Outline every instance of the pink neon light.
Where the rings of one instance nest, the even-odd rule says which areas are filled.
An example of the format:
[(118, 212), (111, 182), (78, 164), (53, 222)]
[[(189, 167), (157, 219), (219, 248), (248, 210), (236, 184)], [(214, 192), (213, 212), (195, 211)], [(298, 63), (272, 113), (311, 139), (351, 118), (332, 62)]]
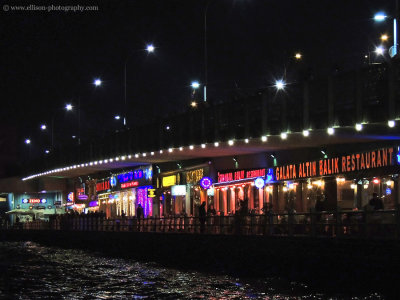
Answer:
[(138, 188), (137, 191), (137, 196), (138, 202), (137, 204), (142, 206), (144, 215), (145, 217), (150, 216), (152, 216), (153, 207), (152, 206), (152, 198), (148, 198), (148, 188), (146, 187), (144, 188)]

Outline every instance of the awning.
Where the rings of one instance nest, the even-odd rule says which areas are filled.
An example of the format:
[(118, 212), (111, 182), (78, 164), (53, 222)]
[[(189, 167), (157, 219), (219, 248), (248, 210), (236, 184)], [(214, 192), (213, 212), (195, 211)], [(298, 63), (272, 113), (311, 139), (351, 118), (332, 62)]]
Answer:
[(19, 209), (13, 209), (15, 210), (7, 211), (6, 214), (25, 215), (35, 215), (36, 213), (32, 211), (23, 210)]

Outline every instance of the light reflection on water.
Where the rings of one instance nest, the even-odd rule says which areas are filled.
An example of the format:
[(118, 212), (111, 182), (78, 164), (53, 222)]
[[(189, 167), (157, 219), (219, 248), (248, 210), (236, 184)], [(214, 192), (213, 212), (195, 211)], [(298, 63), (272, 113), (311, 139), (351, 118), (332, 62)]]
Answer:
[[(306, 285), (295, 283), (290, 283), (280, 279), (270, 279), (249, 280), (219, 275), (211, 275), (197, 272), (183, 271), (165, 268), (153, 263), (144, 263), (131, 260), (105, 257), (78, 250), (71, 250), (49, 247), (44, 247), (31, 242), (11, 243), (0, 243), (0, 299), (328, 299), (327, 295), (312, 293)], [(329, 299), (384, 299), (376, 294), (363, 298), (351, 297), (329, 297)]]

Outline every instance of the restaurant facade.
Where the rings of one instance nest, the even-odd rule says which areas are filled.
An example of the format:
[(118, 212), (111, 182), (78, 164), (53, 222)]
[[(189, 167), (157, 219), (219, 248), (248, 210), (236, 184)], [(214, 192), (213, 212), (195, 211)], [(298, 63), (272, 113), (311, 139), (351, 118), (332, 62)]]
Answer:
[[(385, 209), (394, 209), (398, 203), (399, 195), (399, 163), (398, 146), (384, 146), (375, 148), (371, 145), (365, 145), (368, 150), (353, 150), (352, 146), (325, 149), (314, 149), (309, 151), (297, 150), (273, 153), (255, 154), (242, 160), (251, 162), (242, 164), (250, 168), (224, 170), (219, 168), (216, 173), (216, 180), (213, 186), (215, 207), (219, 214), (233, 214), (245, 205), (247, 210), (256, 214), (264, 212), (270, 208), (275, 212), (291, 211), (296, 212), (305, 212), (315, 209), (317, 201), (322, 202), (324, 210), (356, 210), (365, 208), (375, 192), (383, 201)], [(326, 154), (329, 153), (336, 153), (331, 156)], [(241, 156), (234, 159), (240, 161)], [(312, 157), (314, 152), (316, 158)]]

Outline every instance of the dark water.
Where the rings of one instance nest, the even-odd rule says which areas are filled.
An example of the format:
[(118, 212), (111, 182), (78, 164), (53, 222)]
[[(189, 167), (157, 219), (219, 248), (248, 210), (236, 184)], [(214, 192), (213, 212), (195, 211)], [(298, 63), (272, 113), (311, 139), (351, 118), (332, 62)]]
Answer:
[(300, 283), (288, 282), (282, 279), (270, 278), (248, 280), (226, 276), (211, 275), (197, 272), (190, 272), (164, 268), (153, 263), (144, 263), (131, 260), (111, 258), (78, 250), (68, 250), (57, 248), (45, 247), (30, 242), (0, 243), (0, 299), (385, 299), (377, 294), (353, 296), (347, 295), (328, 295), (313, 291), (307, 286)]

